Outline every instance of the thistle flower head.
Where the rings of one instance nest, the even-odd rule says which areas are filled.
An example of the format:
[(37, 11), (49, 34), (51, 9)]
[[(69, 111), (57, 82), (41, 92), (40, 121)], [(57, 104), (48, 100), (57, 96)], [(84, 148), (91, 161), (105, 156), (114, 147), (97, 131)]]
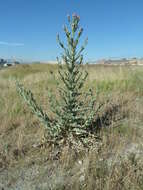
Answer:
[(77, 28), (78, 30), (78, 26), (80, 19), (80, 18), (77, 14), (73, 13), (72, 16), (72, 23), (71, 21), (72, 31), (75, 32), (76, 32)]
[(79, 16), (75, 13), (72, 14), (73, 19), (80, 21), (78, 20), (80, 20), (80, 16)]

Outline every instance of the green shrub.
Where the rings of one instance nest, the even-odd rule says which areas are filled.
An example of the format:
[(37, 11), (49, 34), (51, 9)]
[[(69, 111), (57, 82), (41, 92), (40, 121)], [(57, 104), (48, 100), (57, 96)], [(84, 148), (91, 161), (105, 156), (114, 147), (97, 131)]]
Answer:
[(62, 58), (61, 60), (57, 59), (59, 67), (58, 71), (59, 75), (59, 80), (61, 81), (62, 87), (59, 85), (57, 86), (60, 97), (60, 100), (56, 100), (55, 96), (50, 93), (49, 98), (51, 106), (51, 109), (55, 116), (54, 120), (50, 119), (49, 117), (36, 102), (31, 91), (25, 89), (22, 85), (17, 82), (17, 89), (19, 93), (23, 98), (31, 109), (34, 114), (42, 121), (47, 129), (49, 134), (48, 139), (50, 136), (52, 140), (59, 139), (67, 139), (73, 142), (73, 139), (85, 140), (91, 133), (97, 126), (93, 126), (94, 118), (97, 110), (100, 109), (101, 105), (95, 109), (94, 108), (95, 99), (93, 96), (91, 89), (86, 93), (82, 90), (88, 75), (87, 71), (84, 71), (82, 66), (83, 62), (83, 57), (82, 53), (85, 48), (87, 41), (86, 39), (84, 43), (80, 48), (78, 46), (80, 38), (83, 32), (83, 28), (79, 28), (79, 24), (80, 18), (76, 15), (72, 15), (72, 19), (68, 16), (69, 29), (67, 26), (64, 26), (64, 30), (66, 37), (67, 41), (67, 45), (64, 45), (61, 41), (58, 34), (57, 39), (60, 46), (63, 50)]

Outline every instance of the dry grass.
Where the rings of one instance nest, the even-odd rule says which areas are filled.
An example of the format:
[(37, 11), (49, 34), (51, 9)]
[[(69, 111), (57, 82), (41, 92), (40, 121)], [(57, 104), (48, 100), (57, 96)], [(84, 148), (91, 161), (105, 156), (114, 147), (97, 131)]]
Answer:
[[(96, 94), (97, 90), (99, 94), (97, 101), (102, 102), (107, 102), (99, 113), (95, 119), (95, 124), (103, 128), (100, 132), (101, 141), (95, 143), (94, 149), (87, 151), (83, 150), (79, 152), (74, 152), (65, 146), (58, 148), (49, 147), (45, 142), (44, 135), (44, 129), (39, 122), (30, 112), (18, 95), (16, 91), (14, 78), (18, 78), (25, 86), (33, 91), (38, 101), (43, 107), (50, 114), (47, 92), (51, 88), (56, 92), (57, 66), (55, 65), (34, 64), (30, 65), (21, 65), (0, 70), (0, 91), (1, 95), (0, 102), (0, 189), (2, 185), (9, 189), (16, 189), (16, 185), (21, 189), (62, 189), (109, 190), (120, 190), (124, 189), (139, 190), (143, 189), (143, 167), (142, 163), (143, 153), (142, 149), (143, 143), (143, 118), (143, 110), (142, 106), (143, 100), (143, 81), (142, 77), (143, 73), (143, 68), (134, 66), (133, 67), (113, 66), (103, 67), (105, 66), (86, 66), (89, 73), (89, 77), (84, 90), (90, 85)], [(10, 177), (7, 180), (7, 171)], [(20, 177), (23, 171), (24, 178)], [(56, 75), (54, 79), (53, 71)]]

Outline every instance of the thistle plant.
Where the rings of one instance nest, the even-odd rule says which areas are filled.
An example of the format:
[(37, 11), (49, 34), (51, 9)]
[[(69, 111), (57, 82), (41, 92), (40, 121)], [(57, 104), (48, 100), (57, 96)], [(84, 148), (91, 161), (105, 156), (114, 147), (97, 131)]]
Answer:
[(61, 59), (57, 58), (58, 64), (58, 68), (59, 78), (61, 82), (57, 87), (60, 97), (58, 101), (50, 92), (49, 101), (51, 105), (51, 109), (55, 117), (53, 121), (49, 117), (36, 102), (32, 93), (30, 90), (26, 90), (18, 81), (17, 84), (17, 89), (20, 95), (21, 95), (33, 112), (40, 120), (44, 125), (48, 132), (49, 136), (53, 139), (63, 138), (67, 138), (71, 137), (77, 139), (86, 139), (96, 126), (93, 125), (94, 120), (96, 113), (100, 106), (95, 110), (95, 103), (96, 97), (94, 99), (91, 88), (87, 93), (83, 92), (83, 87), (88, 75), (87, 71), (84, 71), (83, 62), (83, 57), (82, 53), (87, 43), (87, 38), (81, 47), (79, 47), (79, 41), (81, 36), (83, 32), (83, 29), (79, 27), (79, 23), (80, 19), (77, 15), (73, 14), (72, 17), (68, 16), (68, 26), (64, 26), (64, 30), (66, 38), (66, 45), (60, 39), (58, 34), (57, 39), (60, 46), (63, 50), (63, 53)]

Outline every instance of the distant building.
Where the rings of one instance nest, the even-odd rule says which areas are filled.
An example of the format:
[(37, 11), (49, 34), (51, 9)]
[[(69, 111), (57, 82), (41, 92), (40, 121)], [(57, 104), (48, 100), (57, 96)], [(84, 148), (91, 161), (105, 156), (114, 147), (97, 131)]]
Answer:
[(134, 57), (135, 58), (128, 59), (124, 58), (120, 59), (107, 59), (109, 60), (104, 59), (97, 61), (98, 64), (111, 65), (143, 65), (143, 59), (138, 59)]
[(6, 67), (11, 66), (13, 66), (21, 63), (18, 61), (14, 61), (11, 59), (4, 59), (0, 58), (0, 66), (4, 67), (2, 66)]
[(3, 67), (4, 66), (5, 67), (12, 66), (12, 64), (8, 63), (4, 63)]

